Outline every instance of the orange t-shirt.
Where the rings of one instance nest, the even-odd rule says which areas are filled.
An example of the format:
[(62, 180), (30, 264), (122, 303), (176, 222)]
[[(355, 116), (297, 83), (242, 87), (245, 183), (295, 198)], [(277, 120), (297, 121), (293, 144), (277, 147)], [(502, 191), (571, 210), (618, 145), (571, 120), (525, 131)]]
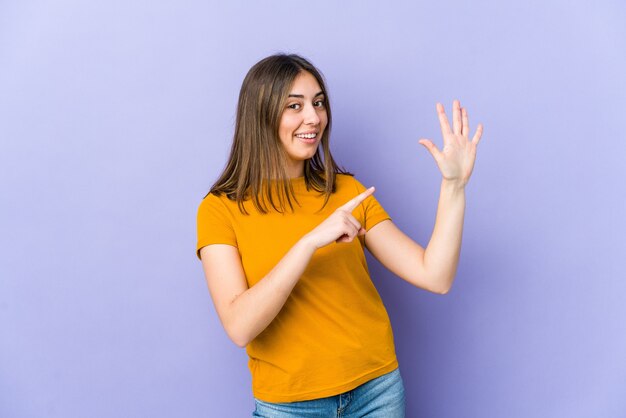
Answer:
[[(382, 301), (370, 278), (364, 252), (364, 238), (360, 237), (349, 243), (334, 243), (317, 250), (280, 312), (265, 330), (247, 345), (254, 397), (267, 402), (294, 402), (331, 396), (351, 390), (365, 382), (394, 370), (398, 366), (390, 321)], [(364, 186), (351, 176), (338, 174), (335, 191), (322, 211), (323, 195), (313, 190), (307, 190), (303, 177), (291, 180), (298, 204), (294, 204), (294, 211), (259, 213), (250, 201), (244, 202), (249, 215), (240, 213), (237, 203), (224, 196), (207, 195), (198, 208), (197, 224), (198, 232), (197, 255), (202, 247), (212, 244), (227, 244), (238, 248), (248, 285), (252, 287), (270, 271), (299, 239), (326, 219), (335, 209), (365, 190)], [(352, 213), (366, 230), (389, 217), (374, 197), (370, 196)]]

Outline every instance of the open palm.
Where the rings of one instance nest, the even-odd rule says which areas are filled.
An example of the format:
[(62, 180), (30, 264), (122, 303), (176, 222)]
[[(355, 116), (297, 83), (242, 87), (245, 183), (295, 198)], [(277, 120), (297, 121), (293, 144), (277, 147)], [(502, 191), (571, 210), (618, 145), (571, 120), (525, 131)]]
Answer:
[(443, 138), (444, 149), (441, 152), (429, 139), (420, 139), (419, 143), (426, 147), (434, 158), (441, 172), (444, 179), (451, 181), (455, 181), (464, 186), (469, 181), (474, 165), (476, 154), (476, 149), (482, 135), (483, 128), (482, 124), (479, 124), (472, 139), (469, 139), (469, 131), (470, 133), (468, 114), (466, 108), (461, 108), (459, 100), (454, 100), (453, 105), (453, 126), (451, 128), (442, 104), (436, 103), (437, 111)]

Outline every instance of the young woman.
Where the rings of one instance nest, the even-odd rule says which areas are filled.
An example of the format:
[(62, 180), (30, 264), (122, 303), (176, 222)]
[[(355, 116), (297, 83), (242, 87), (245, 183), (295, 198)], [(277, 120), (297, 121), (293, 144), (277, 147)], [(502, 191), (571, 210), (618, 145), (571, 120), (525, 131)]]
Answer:
[(447, 293), (454, 279), (460, 251), (465, 201), (464, 189), (470, 177), (483, 127), (479, 126), (471, 141), (467, 111), (454, 100), (452, 128), (441, 104), (436, 104), (445, 146), (441, 152), (430, 140), (419, 140), (433, 156), (443, 176), (434, 231), (425, 249), (398, 229), (368, 189), (336, 165), (329, 148), (331, 113), (326, 87), (319, 71), (301, 56), (280, 54), (267, 57), (254, 65), (246, 76), (240, 92), (233, 145), (226, 168), (198, 208), (198, 251), (215, 308), (228, 335), (238, 346), (247, 348), (256, 408), (253, 416), (278, 417), (366, 416), (391, 418), (404, 416), (404, 390), (399, 370), (389, 318), (379, 295), (369, 277), (364, 247), (392, 272), (417, 287), (441, 294)]

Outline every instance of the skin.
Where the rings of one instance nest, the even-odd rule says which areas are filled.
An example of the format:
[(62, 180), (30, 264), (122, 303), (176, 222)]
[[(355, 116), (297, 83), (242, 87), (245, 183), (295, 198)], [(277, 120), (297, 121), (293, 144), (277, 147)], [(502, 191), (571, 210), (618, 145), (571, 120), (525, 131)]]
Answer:
[[(327, 115), (324, 96), (318, 83), (314, 76), (307, 72), (302, 72), (294, 80), (279, 126), (279, 137), (282, 144), (287, 153), (287, 159), (288, 175), (293, 178), (303, 176), (305, 160), (313, 157), (319, 145), (323, 133), (327, 125)], [(306, 142), (296, 136), (297, 133), (317, 132), (314, 143)]]
[(429, 243), (425, 249), (403, 233), (389, 220), (381, 222), (369, 230), (365, 236), (366, 248), (388, 269), (411, 284), (438, 294), (447, 294), (453, 283), (459, 261), (465, 206), (465, 188), (473, 170), (477, 147), (484, 129), (480, 123), (473, 137), (469, 139), (470, 128), (467, 109), (461, 108), (459, 100), (454, 100), (453, 105), (453, 127), (450, 126), (442, 104), (437, 103), (436, 107), (442, 133), (444, 146), (441, 152), (429, 139), (422, 139), (418, 142), (426, 147), (435, 160), (442, 174), (442, 180), (435, 224)]
[[(479, 125), (473, 137), (469, 139), (469, 121), (467, 112), (456, 99), (453, 103), (453, 124), (451, 128), (442, 104), (437, 103), (437, 112), (445, 145), (441, 151), (428, 138), (419, 141), (432, 155), (442, 174), (442, 180), (434, 231), (425, 249), (402, 232), (389, 219), (379, 223), (366, 232), (352, 214), (353, 210), (375, 191), (372, 187), (347, 202), (295, 244), (271, 271), (252, 288), (248, 288), (238, 251), (234, 246), (218, 244), (203, 247), (200, 253), (207, 282), (217, 313), (229, 337), (239, 346), (244, 347), (266, 328), (280, 311), (316, 250), (334, 242), (350, 242), (358, 235), (365, 235), (365, 246), (385, 267), (414, 286), (439, 294), (445, 294), (450, 290), (456, 273), (460, 252), (465, 204), (465, 187), (472, 173), (478, 144), (483, 128)], [(313, 156), (326, 123), (326, 111), (320, 104), (319, 85), (309, 73), (303, 73), (295, 79), (290, 94), (301, 96), (289, 99), (279, 127), (279, 137), (287, 152), (290, 177), (302, 177), (304, 160)], [(319, 134), (314, 144), (306, 144), (296, 138), (294, 133), (319, 130)]]

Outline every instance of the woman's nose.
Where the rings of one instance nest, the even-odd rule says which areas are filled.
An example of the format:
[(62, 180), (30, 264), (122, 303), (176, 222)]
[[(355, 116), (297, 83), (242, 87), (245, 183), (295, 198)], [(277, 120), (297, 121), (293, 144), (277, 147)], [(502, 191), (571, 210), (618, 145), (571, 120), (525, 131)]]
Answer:
[(315, 107), (311, 105), (309, 106), (305, 106), (305, 118), (304, 122), (307, 124), (315, 124), (313, 125), (319, 124), (320, 120), (319, 116)]

